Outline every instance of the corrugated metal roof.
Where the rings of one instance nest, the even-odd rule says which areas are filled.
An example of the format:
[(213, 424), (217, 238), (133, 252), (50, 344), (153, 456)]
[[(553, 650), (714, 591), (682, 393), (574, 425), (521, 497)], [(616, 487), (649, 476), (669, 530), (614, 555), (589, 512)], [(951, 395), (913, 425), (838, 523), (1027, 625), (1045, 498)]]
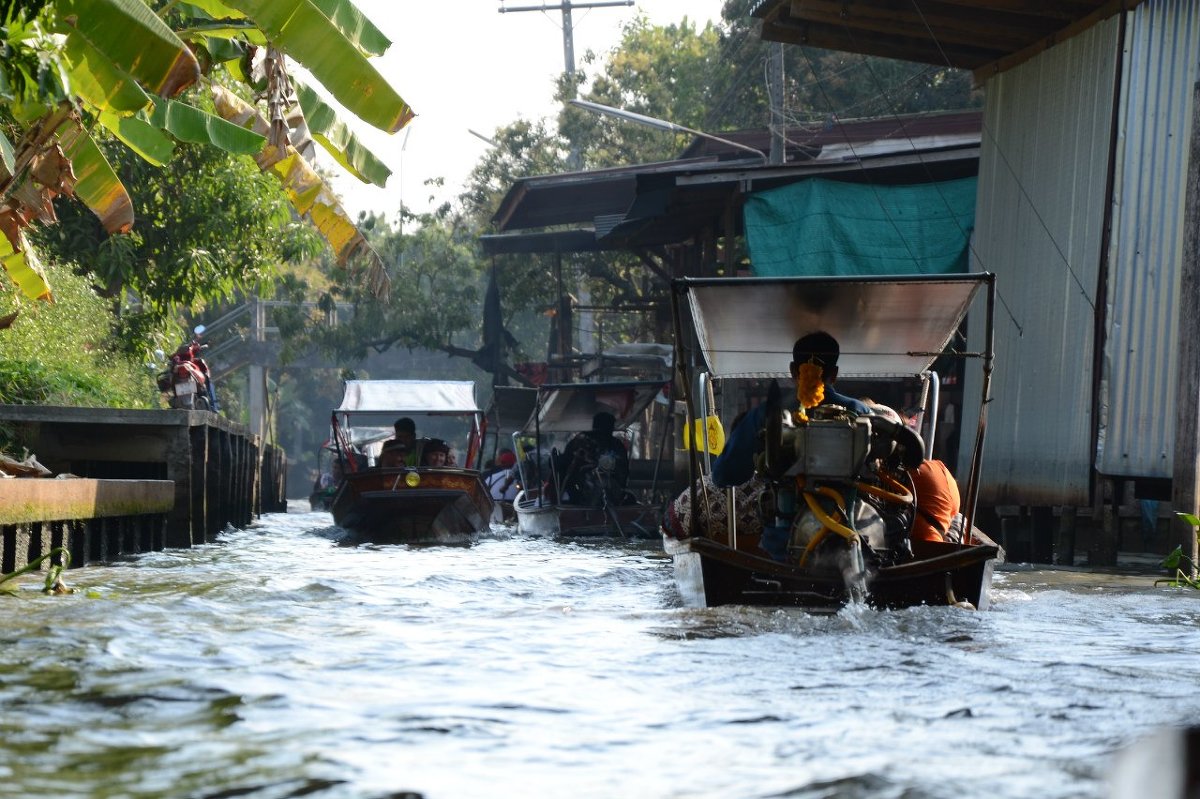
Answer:
[(1035, 49), (1060, 43), (1076, 33), (1135, 4), (1139, 0), (1117, 3), (1107, 0), (1062, 0), (1014, 3), (1009, 0), (942, 0), (920, 3), (898, 3), (887, 0), (857, 0), (851, 3), (835, 0), (761, 0), (752, 7), (751, 13), (761, 20), (761, 39), (927, 63), (973, 69)]
[(1106, 335), (1102, 422), (1097, 467), (1101, 473), (1121, 476), (1171, 478), (1173, 467), (1180, 278), (1182, 268), (1184, 211), (1193, 88), (1200, 59), (1200, 13), (1194, 0), (1160, 0), (1142, 5), (1130, 14), (1125, 42), (1126, 66), (1123, 85), (1110, 252), (1110, 315)]
[[(1093, 343), (1112, 121), (1119, 23), (1116, 17), (987, 82), (972, 268), (997, 273), (996, 366), (980, 501), (986, 504), (1088, 505), (1092, 461)], [(978, 382), (968, 373), (962, 419), (978, 414)], [(970, 328), (972, 350), (980, 347), (975, 327)], [(968, 452), (969, 435), (963, 442), (962, 453)]]

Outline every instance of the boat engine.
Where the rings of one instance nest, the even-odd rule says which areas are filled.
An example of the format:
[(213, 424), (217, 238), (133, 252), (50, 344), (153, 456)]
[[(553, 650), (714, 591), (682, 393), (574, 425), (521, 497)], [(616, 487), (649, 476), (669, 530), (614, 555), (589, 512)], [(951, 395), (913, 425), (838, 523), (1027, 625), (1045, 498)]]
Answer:
[(896, 563), (912, 558), (908, 537), (912, 519), (912, 490), (905, 469), (922, 461), (924, 448), (918, 435), (902, 425), (875, 415), (856, 415), (838, 406), (820, 406), (809, 410), (809, 420), (795, 423), (780, 413), (781, 422), (774, 432), (769, 427), (759, 470), (774, 487), (775, 523), (764, 526), (762, 545), (775, 559), (815, 568), (841, 566), (847, 551), (860, 547), (868, 563)]

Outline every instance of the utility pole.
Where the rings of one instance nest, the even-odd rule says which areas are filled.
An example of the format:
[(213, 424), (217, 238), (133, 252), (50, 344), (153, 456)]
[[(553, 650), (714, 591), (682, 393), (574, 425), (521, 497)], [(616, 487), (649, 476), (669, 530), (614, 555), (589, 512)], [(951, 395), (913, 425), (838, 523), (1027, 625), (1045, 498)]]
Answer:
[[(557, 4), (547, 4), (511, 7), (503, 6), (503, 0), (498, 13), (537, 11), (560, 11), (562, 15), (562, 24), (565, 71), (569, 88), (570, 99), (575, 99), (576, 92), (572, 10), (577, 9), (588, 9), (612, 7), (629, 7), (634, 5), (634, 0), (599, 0), (595, 2), (574, 3), (569, 0), (562, 0)], [(562, 288), (562, 253), (556, 253), (556, 270), (558, 282), (558, 306), (556, 318), (557, 333), (550, 345), (565, 362), (573, 353), (573, 332), (571, 298)], [(579, 143), (573, 140), (570, 146), (567, 166), (569, 171), (576, 172), (582, 170), (582, 159)], [(581, 314), (582, 343), (590, 341), (591, 313), (586, 311)]]
[[(562, 24), (565, 72), (567, 76), (571, 100), (575, 98), (575, 64), (573, 40), (573, 24), (572, 13), (573, 9), (588, 9), (610, 7), (629, 7), (634, 5), (634, 0), (601, 0), (597, 2), (571, 3), (571, 0), (561, 0), (560, 4), (551, 5), (547, 4), (515, 7), (506, 7), (502, 4), (498, 10), (500, 13), (538, 11), (560, 11), (562, 15)], [(568, 160), (568, 170), (578, 171), (583, 167), (578, 142), (572, 142)]]
[(770, 147), (769, 164), (782, 164), (785, 159), (785, 121), (783, 109), (784, 97), (784, 67), (783, 46), (781, 42), (770, 43), (768, 62), (768, 94), (770, 106)]

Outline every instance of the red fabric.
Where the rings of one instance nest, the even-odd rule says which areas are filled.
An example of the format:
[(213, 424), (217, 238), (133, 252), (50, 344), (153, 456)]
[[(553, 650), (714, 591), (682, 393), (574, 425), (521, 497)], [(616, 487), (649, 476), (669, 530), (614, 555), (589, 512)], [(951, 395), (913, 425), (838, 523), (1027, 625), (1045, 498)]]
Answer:
[[(948, 530), (951, 521), (960, 509), (960, 495), (956, 481), (943, 462), (937, 460), (925, 460), (918, 468), (907, 470), (914, 484), (918, 510), (915, 514), (911, 536), (912, 540), (942, 541), (944, 532)], [(940, 529), (927, 518), (926, 513), (938, 521)]]

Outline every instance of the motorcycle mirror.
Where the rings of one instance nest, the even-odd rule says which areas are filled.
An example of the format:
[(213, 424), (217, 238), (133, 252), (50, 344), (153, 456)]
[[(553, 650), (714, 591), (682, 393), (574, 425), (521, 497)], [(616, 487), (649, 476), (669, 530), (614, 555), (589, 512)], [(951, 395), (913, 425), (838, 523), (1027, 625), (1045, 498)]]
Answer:
[(156, 358), (160, 361), (165, 359), (166, 355), (164, 350), (158, 347), (154, 352)]
[(194, 329), (194, 334), (197, 336), (202, 336), (206, 329), (205, 325), (201, 325), (197, 325)]

